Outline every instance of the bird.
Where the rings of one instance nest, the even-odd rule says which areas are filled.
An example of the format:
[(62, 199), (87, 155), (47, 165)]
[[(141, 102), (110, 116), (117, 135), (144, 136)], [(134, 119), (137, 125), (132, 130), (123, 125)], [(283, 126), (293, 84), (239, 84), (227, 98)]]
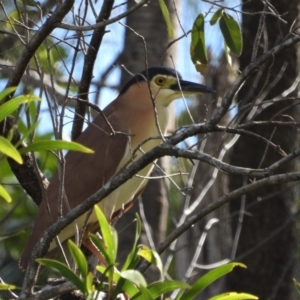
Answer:
[[(65, 155), (65, 165), (64, 180), (61, 181), (58, 171), (53, 175), (46, 193), (46, 201), (42, 201), (37, 213), (31, 234), (25, 246), (19, 262), (20, 268), (26, 269), (28, 265), (33, 249), (47, 229), (60, 217), (60, 213), (64, 216), (71, 210), (103, 187), (114, 175), (162, 142), (162, 136), (166, 136), (169, 111), (168, 107), (173, 100), (194, 94), (213, 93), (213, 89), (201, 84), (183, 80), (181, 75), (174, 68), (160, 67), (149, 67), (148, 69), (133, 76), (121, 90), (117, 98), (113, 101), (99, 114), (95, 118), (75, 141), (93, 150), (94, 154), (88, 154), (70, 151)], [(141, 194), (154, 167), (153, 163), (148, 165), (135, 176), (130, 179), (97, 204), (110, 221), (127, 211)], [(60, 242), (63, 246), (68, 239), (74, 238), (76, 234), (76, 227), (80, 230), (84, 228), (84, 236), (90, 232), (94, 233), (100, 229), (94, 212), (80, 216), (74, 223), (69, 225), (60, 232), (58, 236)], [(47, 257), (57, 256), (60, 252), (57, 243), (53, 239), (48, 250)], [(58, 204), (59, 194), (63, 187), (62, 211), (59, 213)], [(88, 248), (92, 245), (87, 239), (83, 238), (81, 243)]]

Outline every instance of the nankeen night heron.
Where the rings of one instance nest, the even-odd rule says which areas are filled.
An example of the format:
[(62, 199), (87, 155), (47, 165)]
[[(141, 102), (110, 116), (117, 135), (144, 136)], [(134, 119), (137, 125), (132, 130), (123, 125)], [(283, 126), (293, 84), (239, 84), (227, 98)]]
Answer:
[[(168, 106), (174, 100), (191, 94), (212, 93), (213, 90), (203, 85), (182, 80), (180, 74), (173, 69), (162, 67), (153, 67), (134, 76), (124, 87), (117, 98), (103, 110), (106, 121), (100, 113), (76, 141), (94, 150), (94, 154), (85, 154), (77, 152), (68, 152), (65, 158), (64, 197), (62, 214), (64, 215), (71, 209), (77, 206), (107, 183), (111, 178), (125, 166), (140, 157), (142, 153), (150, 150), (161, 143), (161, 139), (148, 139), (154, 137), (160, 136), (156, 120), (157, 120), (162, 134), (166, 134), (168, 118)], [(110, 221), (120, 213), (129, 209), (142, 192), (147, 182), (147, 178), (153, 169), (153, 164), (149, 164), (136, 175), (118, 188), (98, 204)], [(58, 219), (58, 200), (61, 183), (57, 172), (51, 180), (47, 193), (48, 209), (45, 201), (40, 205), (32, 232), (21, 257), (20, 266), (26, 269), (33, 249), (47, 228)], [(98, 231), (96, 216), (93, 212), (91, 215), (84, 214), (76, 220), (77, 228), (81, 229), (85, 226), (85, 233)], [(74, 237), (76, 232), (75, 222), (61, 231), (58, 237), (62, 245), (68, 239)], [(53, 240), (47, 253), (52, 257), (57, 247), (57, 243)], [(137, 151), (133, 159), (132, 153), (140, 144), (142, 151)], [(83, 238), (83, 244), (89, 248), (90, 244)], [(114, 129), (115, 134), (111, 134), (110, 126)], [(153, 99), (156, 107), (156, 119), (153, 103)]]

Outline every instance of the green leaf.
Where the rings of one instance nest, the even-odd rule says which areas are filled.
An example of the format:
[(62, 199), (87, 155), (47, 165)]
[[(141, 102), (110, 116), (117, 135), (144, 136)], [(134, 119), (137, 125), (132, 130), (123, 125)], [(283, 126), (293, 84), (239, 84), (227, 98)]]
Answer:
[(191, 59), (196, 67), (197, 71), (201, 72), (203, 74), (205, 73), (206, 67), (207, 61), (208, 63), (207, 54), (205, 41), (204, 26), (204, 18), (203, 14), (199, 14), (195, 21), (194, 22), (192, 29), (191, 40), (191, 44), (190, 49)]
[(38, 106), (37, 104), (39, 103), (35, 102), (33, 102), (33, 101), (29, 103), (27, 107), (27, 111), (29, 111), (29, 112), (31, 123), (35, 123), (38, 115), (38, 109), (37, 111)]
[(21, 288), (14, 285), (2, 283), (0, 283), (0, 290), (8, 290), (19, 289)]
[(128, 280), (138, 286), (142, 286), (146, 287), (147, 285), (147, 283), (145, 279), (141, 273), (139, 271), (135, 270), (124, 270), (126, 271), (122, 271), (120, 274), (121, 277)]
[(192, 29), (191, 39), (192, 55), (192, 59), (195, 63), (195, 61), (199, 61), (204, 64), (206, 64), (208, 60), (207, 59), (207, 55), (205, 43), (204, 24), (204, 18), (203, 14), (200, 13), (194, 22)]
[(64, 277), (68, 280), (72, 282), (76, 287), (84, 293), (85, 293), (85, 286), (81, 279), (70, 269), (64, 264), (56, 260), (43, 258), (41, 259), (36, 259), (36, 261), (42, 265), (56, 269), (58, 272), (59, 270), (60, 275)]
[(221, 17), (224, 11), (224, 9), (220, 9), (216, 11), (212, 17), (210, 21), (210, 25), (212, 26), (216, 24), (217, 22)]
[(6, 202), (10, 203), (12, 200), (11, 196), (9, 194), (4, 188), (1, 184), (0, 186), (0, 197), (2, 197)]
[(34, 142), (26, 147), (23, 148), (18, 151), (22, 154), (29, 152), (32, 152), (48, 150), (62, 150), (60, 149), (76, 151), (86, 153), (94, 153), (94, 151), (78, 143), (69, 141), (59, 140), (44, 140), (46, 141), (42, 141)]
[(141, 295), (140, 300), (155, 300), (155, 298), (153, 298), (146, 287), (142, 286), (138, 287), (140, 288)]
[[(98, 272), (99, 272), (108, 278), (112, 275), (109, 274), (111, 273), (110, 270), (114, 267), (112, 266), (106, 267), (101, 265), (97, 265), (96, 268)], [(113, 272), (112, 278), (114, 282), (118, 282), (118, 281), (120, 278), (120, 274), (117, 272)]]
[(117, 251), (116, 250), (115, 239), (112, 228), (109, 224), (105, 216), (101, 210), (96, 204), (94, 207), (97, 218), (100, 226), (103, 239), (103, 242), (106, 247), (106, 249), (108, 256), (108, 264), (114, 265), (115, 263)]
[(99, 250), (104, 257), (108, 264), (109, 264), (110, 258), (109, 254), (107, 250), (107, 249), (103, 243), (104, 242), (100, 240), (97, 236), (93, 234), (89, 234), (89, 238), (90, 237), (92, 241)]
[(24, 103), (28, 103), (32, 101), (40, 100), (41, 99), (33, 95), (23, 95), (18, 97), (17, 97), (10, 100), (0, 106), (0, 122), (5, 118), (8, 116), (18, 108), (20, 104)]
[(250, 300), (254, 299), (255, 300), (259, 299), (258, 297), (250, 294), (244, 293), (229, 292), (227, 293), (223, 293), (225, 294), (218, 295), (209, 299), (210, 300)]
[(193, 299), (203, 290), (212, 283), (230, 272), (237, 266), (245, 268), (247, 267), (243, 264), (234, 262), (232, 263), (226, 264), (216, 268), (210, 271), (203, 276), (198, 280), (196, 282), (188, 292), (184, 294), (184, 299), (186, 300)]
[[(137, 264), (139, 260), (138, 253), (138, 249), (137, 245), (141, 232), (142, 227), (140, 218), (138, 214), (136, 214), (136, 228), (135, 237), (132, 249), (131, 250), (127, 257), (125, 262), (121, 270), (124, 271), (129, 269), (133, 269)], [(115, 296), (123, 290), (124, 291), (130, 296), (134, 295), (139, 291), (133, 285), (121, 277), (117, 282), (113, 296), (114, 297)]]
[[(122, 291), (124, 291), (129, 297), (130, 300), (134, 295), (136, 295), (140, 293), (140, 290), (136, 285), (129, 281), (123, 278), (121, 278), (118, 283), (119, 283), (122, 279), (123, 283), (121, 287), (122, 287)], [(118, 294), (114, 290), (114, 293), (112, 299), (115, 299)]]
[(94, 276), (93, 275), (90, 271), (87, 276), (85, 281), (86, 289), (87, 293), (90, 293), (94, 291), (95, 289), (93, 283)]
[(141, 246), (138, 252), (138, 255), (142, 257), (149, 262), (154, 265), (159, 269), (161, 276), (162, 281), (164, 279), (164, 275), (163, 266), (161, 259), (159, 255), (156, 251), (149, 248), (143, 245), (144, 246)]
[[(165, 281), (161, 282), (155, 282), (147, 286), (147, 290), (151, 295), (153, 299), (155, 299), (165, 294), (173, 291), (177, 289), (189, 289), (192, 287), (188, 284), (180, 281)], [(137, 300), (141, 295), (140, 291), (132, 297), (131, 300)]]
[(300, 295), (300, 286), (299, 281), (298, 283), (296, 279), (293, 279), (293, 281), (297, 290), (299, 297)]
[(23, 162), (23, 160), (20, 154), (16, 148), (11, 144), (9, 140), (1, 136), (0, 137), (0, 152), (4, 153), (7, 156), (13, 159), (20, 164), (24, 163)]
[(68, 247), (71, 254), (78, 267), (78, 268), (84, 279), (87, 277), (88, 271), (88, 265), (85, 257), (81, 250), (72, 240), (68, 240)]
[(16, 90), (16, 87), (10, 87), (5, 89), (1, 92), (0, 93), (0, 101), (1, 101), (6, 97), (12, 93)]
[(240, 56), (242, 49), (243, 45), (241, 29), (239, 23), (230, 15), (225, 12), (224, 12), (221, 17), (219, 23), (222, 34), (224, 38), (225, 42), (230, 49), (236, 56)]
[(172, 39), (174, 38), (174, 29), (173, 25), (171, 21), (170, 15), (167, 7), (164, 1), (165, 0), (158, 0), (163, 16), (167, 26), (168, 32), (169, 37)]

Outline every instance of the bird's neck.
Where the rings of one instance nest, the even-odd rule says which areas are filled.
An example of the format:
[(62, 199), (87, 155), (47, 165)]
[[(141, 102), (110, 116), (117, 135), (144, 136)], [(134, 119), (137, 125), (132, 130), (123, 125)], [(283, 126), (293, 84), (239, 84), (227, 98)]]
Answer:
[[(160, 134), (165, 135), (167, 131), (168, 119), (168, 108), (163, 106), (156, 106), (156, 114), (153, 109), (146, 112), (145, 111), (140, 113), (131, 124), (130, 133), (132, 135), (131, 140), (132, 148), (134, 148), (138, 145), (142, 144), (146, 140), (152, 137), (153, 139), (148, 140), (142, 147), (143, 151), (147, 152), (162, 142)], [(160, 129), (159, 133), (158, 125)]]

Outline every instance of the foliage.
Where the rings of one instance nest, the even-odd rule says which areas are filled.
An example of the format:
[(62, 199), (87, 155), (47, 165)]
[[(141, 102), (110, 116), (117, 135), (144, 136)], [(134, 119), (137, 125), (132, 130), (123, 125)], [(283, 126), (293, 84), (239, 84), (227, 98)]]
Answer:
[[(106, 218), (98, 206), (94, 207), (99, 224), (101, 227), (101, 237), (91, 234), (90, 237), (104, 259), (106, 265), (97, 265), (96, 268), (99, 273), (99, 283), (95, 284), (93, 280), (93, 274), (88, 269), (88, 264), (84, 255), (78, 246), (71, 240), (68, 241), (68, 247), (72, 258), (75, 263), (75, 270), (70, 269), (66, 264), (56, 260), (43, 258), (36, 261), (43, 265), (55, 269), (68, 280), (73, 283), (75, 287), (83, 293), (87, 299), (96, 299), (99, 292), (105, 290), (111, 299), (115, 299), (120, 293), (125, 293), (133, 300), (151, 299), (153, 300), (175, 290), (180, 290), (175, 300), (192, 300), (207, 287), (213, 282), (232, 271), (236, 267), (246, 267), (242, 264), (238, 263), (232, 263), (221, 266), (209, 272), (198, 280), (192, 286), (183, 282), (172, 280), (166, 280), (164, 277), (163, 265), (159, 256), (154, 250), (142, 245), (138, 245), (138, 241), (141, 233), (141, 222), (139, 216), (136, 214), (136, 227), (134, 244), (122, 268), (118, 269), (118, 264), (116, 260), (116, 256), (118, 245), (118, 241), (117, 234), (114, 227), (110, 226)], [(160, 281), (154, 282), (148, 285), (143, 275), (136, 268), (142, 259), (155, 266), (159, 269), (161, 276)], [(226, 293), (212, 298), (226, 300), (237, 299), (241, 300), (246, 299), (258, 299), (257, 297), (247, 294)], [(104, 289), (106, 280), (108, 284)]]
[[(242, 35), (240, 26), (238, 22), (230, 15), (226, 13), (224, 9), (220, 9), (215, 12), (210, 20), (210, 25), (213, 26), (218, 22), (219, 22), (220, 29), (224, 39), (226, 51), (227, 56), (227, 60), (231, 66), (231, 62), (230, 55), (228, 49), (230, 49), (233, 54), (240, 57), (242, 50)], [(198, 72), (205, 75), (206, 65), (208, 62), (206, 46), (205, 39), (205, 17), (201, 12), (194, 22), (191, 35), (191, 49), (190, 47), (191, 58)]]
[[(36, 129), (37, 121), (24, 135), (22, 140), (21, 140), (15, 145), (12, 144), (10, 140), (11, 139), (11, 135), (6, 138), (0, 135), (0, 152), (5, 156), (15, 160), (17, 163), (22, 164), (23, 160), (21, 155), (30, 152), (36, 152), (44, 150), (66, 150), (79, 151), (85, 153), (93, 153), (93, 150), (87, 148), (75, 142), (68, 141), (52, 140), (45, 140), (41, 141), (33, 142), (29, 145), (25, 147), (19, 148), (18, 147), (32, 132), (32, 131)], [(40, 100), (39, 98), (32, 95), (24, 95), (13, 98), (9, 101), (4, 103), (0, 105), (0, 122), (2, 121), (11, 114), (18, 109), (21, 104), (30, 104), (30, 102)], [(11, 202), (11, 198), (8, 192), (0, 184), (0, 197), (1, 197), (8, 202)], [(8, 88), (0, 93), (0, 102), (12, 92), (15, 91), (15, 88)]]

